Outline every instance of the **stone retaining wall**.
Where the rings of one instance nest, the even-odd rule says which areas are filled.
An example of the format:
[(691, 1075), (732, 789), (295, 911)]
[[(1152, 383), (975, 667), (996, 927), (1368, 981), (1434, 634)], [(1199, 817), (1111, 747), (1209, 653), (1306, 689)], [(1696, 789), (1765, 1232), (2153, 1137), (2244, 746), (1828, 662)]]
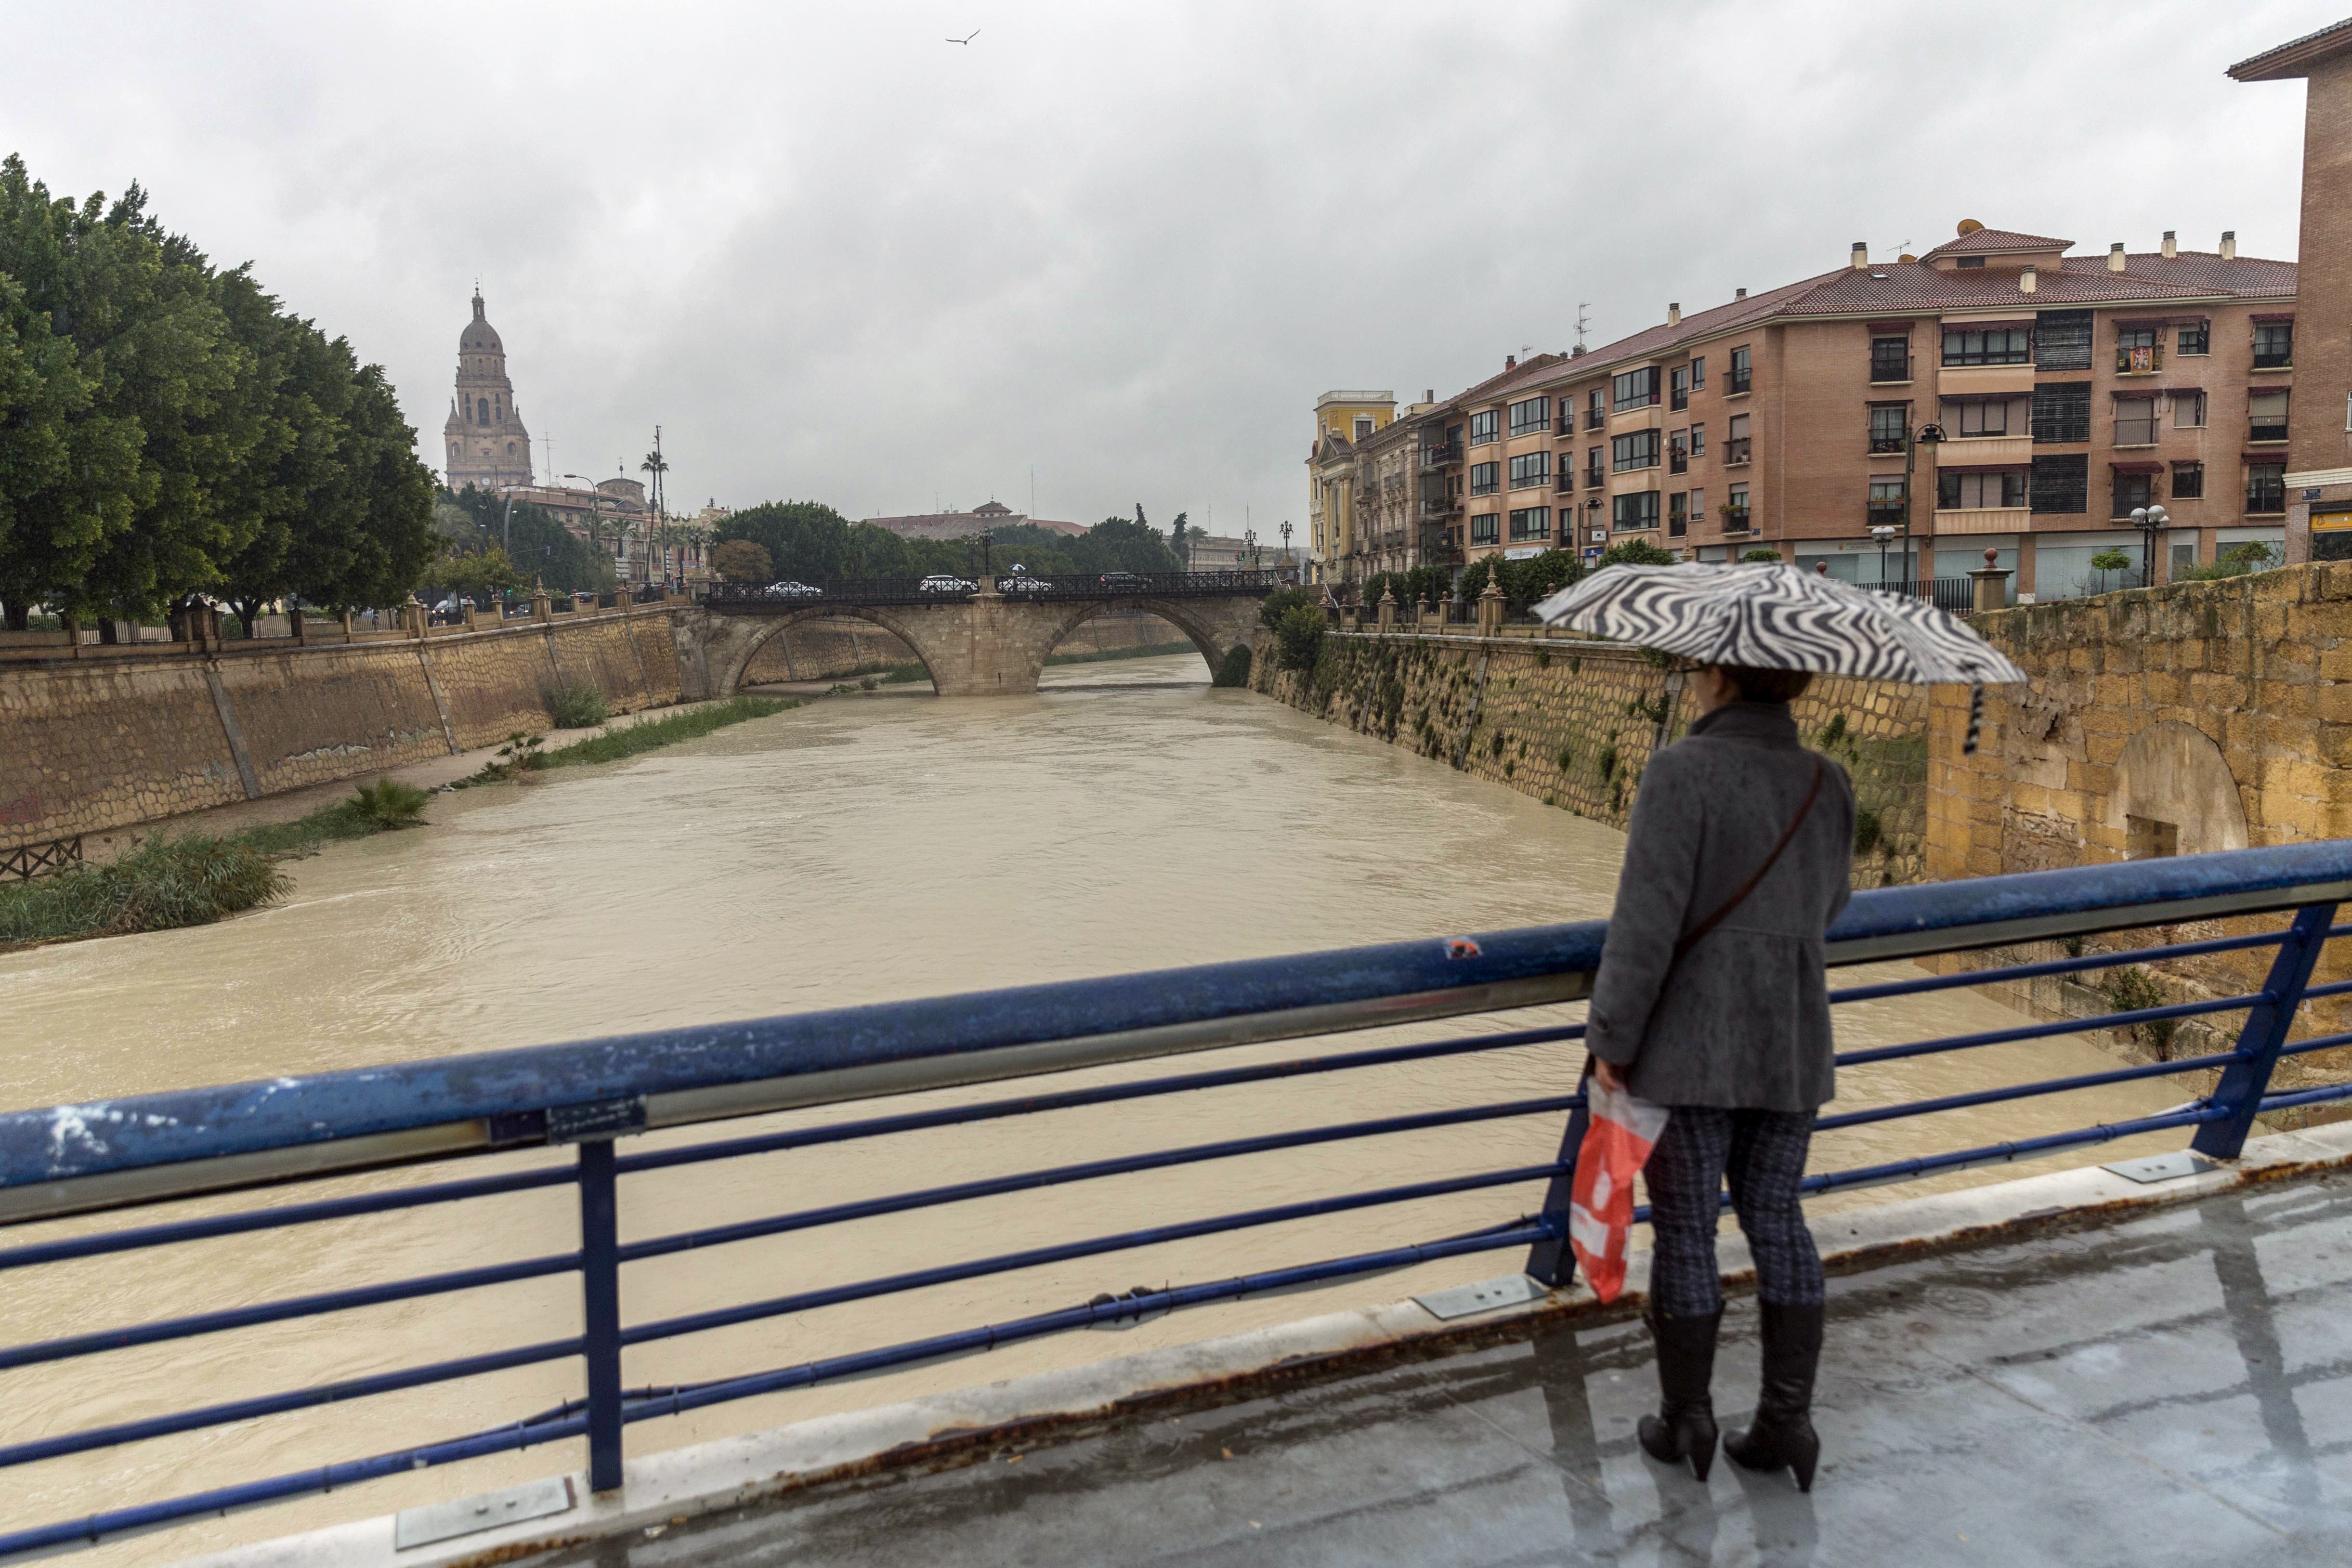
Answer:
[(491, 629), (436, 628), (428, 637), (390, 637), (310, 647), (234, 643), (208, 654), (178, 644), (0, 664), (0, 847), (114, 828), (494, 743), (514, 730), (545, 727), (544, 689), (560, 681), (593, 684), (616, 712), (677, 701), (680, 676), (667, 610), (648, 605), (635, 610), (565, 613), (546, 623), (517, 621)]
[[(1270, 637), (1259, 639), (1252, 687), (1318, 717), (1368, 733), (1585, 816), (1622, 827), (1651, 752), (1684, 732), (1696, 710), (1680, 675), (1621, 645), (1553, 639), (1333, 631), (1313, 671), (1278, 671)], [(1856, 883), (1872, 887), (1918, 879), (1926, 823), (1926, 700), (1920, 689), (1835, 679), (1819, 680), (1794, 707), (1807, 741), (1832, 753), (1854, 777), (1859, 811)]]

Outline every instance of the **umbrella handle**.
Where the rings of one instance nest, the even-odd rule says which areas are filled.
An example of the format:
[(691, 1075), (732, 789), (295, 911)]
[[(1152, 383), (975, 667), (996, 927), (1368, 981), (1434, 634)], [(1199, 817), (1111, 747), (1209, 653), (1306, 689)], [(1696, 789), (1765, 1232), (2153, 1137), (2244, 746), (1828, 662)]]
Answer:
[(1969, 713), (1963, 749), (1963, 755), (1973, 755), (1978, 750), (1983, 703), (1983, 688), (1981, 684), (1972, 686)]

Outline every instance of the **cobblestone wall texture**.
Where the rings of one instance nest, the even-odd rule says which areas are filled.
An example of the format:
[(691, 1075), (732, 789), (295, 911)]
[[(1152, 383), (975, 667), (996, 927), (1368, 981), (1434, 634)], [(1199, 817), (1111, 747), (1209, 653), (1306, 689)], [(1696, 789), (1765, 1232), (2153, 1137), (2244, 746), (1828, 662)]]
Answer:
[(634, 613), (563, 614), (546, 625), (518, 622), (499, 628), (295, 648), (233, 645), (217, 656), (197, 656), (173, 645), (102, 658), (46, 659), (0, 665), (0, 847), (125, 826), (247, 797), (231, 725), (260, 795), (346, 778), (430, 756), (494, 743), (513, 730), (545, 727), (544, 689), (560, 680), (593, 683), (616, 712), (677, 701), (680, 678), (667, 611), (649, 607)]
[[(1252, 686), (1297, 708), (1594, 819), (1622, 827), (1652, 750), (1683, 734), (1696, 710), (1678, 674), (1623, 646), (1515, 637), (1483, 638), (1359, 632), (1329, 634), (1313, 671), (1277, 670), (1271, 637), (1259, 638)], [(1918, 879), (1926, 820), (1926, 700), (1918, 688), (1823, 679), (1793, 706), (1807, 741), (1834, 755), (1853, 775), (1860, 809), (1855, 881), (1872, 887)]]

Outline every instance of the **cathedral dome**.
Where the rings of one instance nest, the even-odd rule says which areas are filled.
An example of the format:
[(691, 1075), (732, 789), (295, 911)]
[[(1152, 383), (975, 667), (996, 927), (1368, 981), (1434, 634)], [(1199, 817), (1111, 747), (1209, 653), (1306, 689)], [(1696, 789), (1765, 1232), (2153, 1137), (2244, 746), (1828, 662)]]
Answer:
[(486, 353), (503, 354), (502, 342), (495, 329), (487, 321), (483, 299), (477, 293), (472, 300), (474, 317), (462, 331), (459, 348), (460, 353)]

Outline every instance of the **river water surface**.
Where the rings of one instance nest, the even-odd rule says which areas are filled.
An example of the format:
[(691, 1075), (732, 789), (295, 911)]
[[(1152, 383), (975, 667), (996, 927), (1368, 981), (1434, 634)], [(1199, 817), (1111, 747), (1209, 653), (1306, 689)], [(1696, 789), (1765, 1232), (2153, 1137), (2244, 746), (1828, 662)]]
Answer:
[[(296, 892), (283, 906), (211, 927), (0, 956), (0, 1103), (34, 1106), (885, 999), (1606, 915), (1621, 835), (1244, 692), (1212, 691), (1192, 655), (1056, 668), (1036, 699), (947, 703), (907, 688), (824, 701), (628, 762), (436, 798), (430, 828), (336, 847), (291, 867)], [(621, 1188), (624, 1241), (986, 1174), (1328, 1122), (1563, 1091), (1581, 1054), (1559, 1045), (1019, 1119), (630, 1177)], [(1560, 1126), (1549, 1116), (1297, 1151), (1068, 1186), (698, 1251), (624, 1269), (623, 1314), (631, 1322), (1166, 1221), (1550, 1159)], [(572, 1249), (578, 1240), (569, 1191), (559, 1189), (0, 1275), (0, 1339), (10, 1343)], [(578, 1332), (577, 1283), (565, 1276), (0, 1373), (0, 1441), (15, 1441)], [(1082, 1302), (1091, 1296), (1456, 1234), (1532, 1208), (1536, 1190), (1510, 1188), (1115, 1255), (652, 1343), (628, 1355), (629, 1387), (751, 1372)], [(578, 1394), (577, 1363), (565, 1362), (16, 1469), (0, 1478), (0, 1527), (21, 1526), (458, 1435), (522, 1417)], [(1076, 1332), (943, 1364), (632, 1426), (635, 1453), (1379, 1300), (1516, 1268), (1517, 1255), (1494, 1254), (1104, 1331)], [(576, 1442), (397, 1479), (106, 1548), (105, 1562), (145, 1562), (510, 1483), (582, 1464)], [(2183, 1092), (2153, 1083), (1857, 1129), (1820, 1141), (1816, 1168), (1837, 1168), (2151, 1112)], [(1879, 1066), (1842, 1076), (1841, 1106), (1876, 1103), (2114, 1065), (2087, 1042), (2065, 1039)], [(1840, 1009), (1845, 1047), (2020, 1021), (1972, 992)], [(389, 1173), (302, 1189), (303, 1197), (417, 1181)], [(249, 1196), (149, 1210), (140, 1221), (250, 1205)], [(10, 1245), (100, 1226), (78, 1220), (5, 1232)], [(1286, 1043), (1216, 1055), (1216, 1065), (1318, 1048)], [(892, 1110), (1006, 1093), (1002, 1087), (891, 1101)], [(465, 1174), (557, 1158), (544, 1152), (469, 1163)], [(1418, 1036), (1494, 1026), (1468, 1020), (1421, 1026)], [(855, 1107), (800, 1113), (808, 1121), (873, 1113)], [(2117, 1158), (2107, 1145), (2060, 1163)], [(730, 1124), (730, 1136), (796, 1119)]]

